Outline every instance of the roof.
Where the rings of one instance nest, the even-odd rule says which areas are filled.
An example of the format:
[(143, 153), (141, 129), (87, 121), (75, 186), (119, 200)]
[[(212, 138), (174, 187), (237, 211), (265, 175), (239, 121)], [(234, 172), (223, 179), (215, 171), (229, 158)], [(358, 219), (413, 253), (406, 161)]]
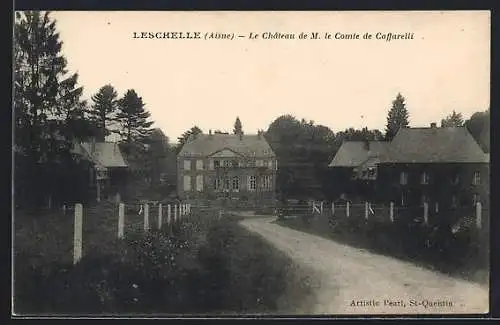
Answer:
[(366, 146), (366, 141), (344, 141), (341, 146), (332, 160), (329, 165), (329, 167), (355, 167), (360, 165), (364, 162), (368, 160), (368, 158), (374, 156), (379, 157), (384, 155), (389, 144), (389, 142), (379, 141), (368, 141), (369, 146)]
[(389, 149), (381, 162), (392, 163), (489, 163), (489, 155), (483, 151), (479, 145), (472, 136), (466, 127), (433, 127), (429, 128), (401, 128), (391, 142)]
[(119, 148), (118, 143), (112, 142), (96, 142), (93, 144), (90, 142), (85, 142), (74, 148), (72, 152), (83, 155), (88, 159), (93, 161), (97, 164), (105, 168), (124, 167), (128, 166), (124, 159), (122, 154)]
[(199, 134), (195, 139), (185, 144), (184, 145), (179, 153), (179, 156), (208, 156), (224, 149), (228, 149), (244, 156), (269, 157), (275, 157), (275, 154), (263, 135), (242, 135), (240, 139), (240, 135), (228, 134)]

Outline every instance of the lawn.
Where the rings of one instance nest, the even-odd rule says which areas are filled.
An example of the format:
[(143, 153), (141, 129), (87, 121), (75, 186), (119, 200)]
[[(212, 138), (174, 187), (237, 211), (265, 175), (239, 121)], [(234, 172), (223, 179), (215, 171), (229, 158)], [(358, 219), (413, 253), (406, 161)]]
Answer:
[[(231, 314), (293, 313), (304, 310), (303, 302), (312, 300), (312, 290), (309, 284), (307, 271), (297, 268), (289, 258), (237, 224), (238, 218), (227, 216), (219, 220), (213, 212), (195, 213), (174, 227), (151, 231), (144, 235), (141, 229), (142, 218), (130, 215), (124, 241), (116, 239), (116, 214), (113, 206), (103, 206), (84, 216), (83, 244), (83, 258), (76, 266), (72, 266), (72, 214), (15, 215), (15, 313), (20, 314), (41, 314), (80, 315), (85, 314), (130, 315)], [(156, 225), (152, 212), (150, 226)]]

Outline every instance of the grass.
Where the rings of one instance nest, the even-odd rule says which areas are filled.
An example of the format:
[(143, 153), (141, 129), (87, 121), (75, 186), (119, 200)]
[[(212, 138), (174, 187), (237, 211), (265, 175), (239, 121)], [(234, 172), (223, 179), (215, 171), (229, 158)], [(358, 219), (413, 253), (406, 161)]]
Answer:
[(311, 274), (303, 269), (298, 269), (288, 257), (237, 224), (239, 217), (227, 216), (220, 220), (206, 213), (198, 214), (170, 229), (160, 231), (154, 230), (143, 234), (138, 219), (131, 217), (125, 241), (116, 239), (115, 215), (112, 207), (101, 207), (84, 217), (84, 256), (76, 266), (72, 266), (72, 217), (58, 214), (16, 216), (15, 273), (15, 314), (32, 315), (48, 314), (71, 315), (96, 314), (119, 315), (226, 314), (293, 313), (307, 308), (302, 302), (312, 302)]
[(384, 223), (370, 222), (366, 224), (361, 218), (352, 218), (347, 222), (341, 222), (334, 230), (329, 226), (327, 217), (312, 218), (307, 223), (300, 217), (274, 221), (277, 224), (316, 235), (355, 247), (365, 249), (374, 253), (395, 257), (402, 260), (409, 261), (432, 270), (441, 272), (449, 275), (484, 284), (488, 282), (488, 270), (487, 261), (483, 260), (479, 261), (477, 254), (474, 250), (467, 247), (464, 240), (451, 241), (449, 245), (428, 249), (424, 248), (423, 243), (424, 234), (417, 229), (403, 231), (395, 225)]

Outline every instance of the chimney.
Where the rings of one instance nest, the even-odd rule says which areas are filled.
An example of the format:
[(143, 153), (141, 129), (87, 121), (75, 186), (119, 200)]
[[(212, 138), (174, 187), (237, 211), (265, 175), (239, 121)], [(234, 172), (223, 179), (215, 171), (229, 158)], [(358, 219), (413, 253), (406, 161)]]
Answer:
[(433, 121), (430, 125), (431, 128), (436, 128), (437, 126), (438, 125), (434, 122)]

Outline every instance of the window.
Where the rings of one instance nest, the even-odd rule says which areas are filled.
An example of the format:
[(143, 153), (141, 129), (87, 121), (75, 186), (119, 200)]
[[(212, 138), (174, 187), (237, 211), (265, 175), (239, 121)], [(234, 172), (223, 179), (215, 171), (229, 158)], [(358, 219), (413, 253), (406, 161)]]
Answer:
[(210, 170), (214, 170), (214, 161), (215, 160), (211, 159), (209, 161), (209, 168)]
[(256, 166), (259, 167), (263, 167), (263, 161), (261, 160), (257, 160), (256, 162)]
[(184, 179), (184, 191), (191, 191), (191, 176), (189, 175), (185, 175), (183, 181)]
[(184, 160), (184, 170), (191, 170), (191, 161), (189, 160)]
[(235, 190), (239, 190), (239, 178), (238, 176), (234, 176), (232, 179), (232, 189)]
[(199, 170), (203, 170), (203, 160), (197, 160), (196, 163), (196, 169)]
[(196, 178), (196, 190), (200, 192), (203, 191), (204, 184), (203, 183), (203, 175), (197, 175)]
[(476, 203), (480, 203), (481, 199), (480, 200), (480, 195), (478, 194), (473, 194), (473, 198), (472, 202), (475, 207), (478, 204)]
[(407, 172), (401, 172), (400, 177), (400, 184), (402, 185), (406, 185), (408, 182), (408, 176)]
[(231, 165), (232, 161), (228, 160), (224, 160), (223, 162), (223, 166), (226, 167), (231, 167)]
[(227, 177), (224, 177), (224, 189), (227, 190), (230, 188), (230, 181), (229, 177), (225, 176)]
[(212, 163), (214, 163), (214, 167), (217, 168), (221, 167), (220, 166), (220, 161), (218, 160), (216, 160)]
[(269, 160), (268, 163), (268, 169), (272, 170), (273, 168), (273, 160)]
[(479, 185), (481, 182), (480, 173), (481, 172), (477, 171), (475, 173), (474, 171), (473, 180), (473, 184), (475, 185)]
[(221, 189), (222, 183), (222, 182), (221, 178), (215, 178), (214, 183), (214, 187), (216, 191), (217, 189), (217, 191)]
[(250, 167), (255, 167), (256, 165), (256, 164), (255, 160), (250, 160), (247, 162), (247, 166)]
[(256, 176), (249, 176), (248, 178), (249, 190), (256, 190)]
[(421, 175), (421, 184), (429, 184), (429, 174), (427, 172), (423, 172)]
[(269, 190), (272, 189), (271, 176), (269, 175), (265, 175), (263, 178), (263, 187), (265, 190)]

